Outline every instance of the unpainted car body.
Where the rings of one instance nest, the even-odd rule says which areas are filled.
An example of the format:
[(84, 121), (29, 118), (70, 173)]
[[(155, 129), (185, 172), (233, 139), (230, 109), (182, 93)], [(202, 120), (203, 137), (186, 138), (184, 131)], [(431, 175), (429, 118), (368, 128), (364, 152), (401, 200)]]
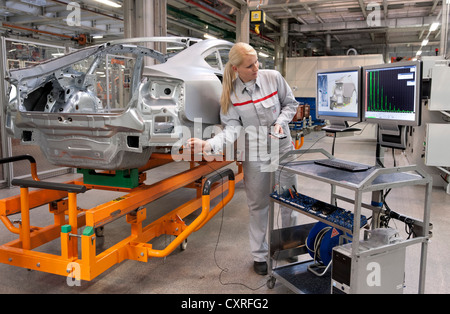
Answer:
[[(59, 58), (29, 68), (11, 71), (8, 80), (12, 87), (10, 91), (10, 101), (6, 109), (6, 129), (14, 138), (20, 138), (23, 145), (39, 145), (47, 160), (55, 165), (89, 169), (118, 170), (142, 167), (156, 149), (169, 148), (182, 139), (181, 130), (187, 128), (194, 134), (194, 120), (200, 119), (202, 128), (220, 123), (219, 112), (220, 108), (221, 78), (228, 53), (233, 43), (222, 40), (201, 40), (191, 45), (186, 41), (187, 48), (170, 58), (149, 48), (129, 44), (115, 43), (86, 48)], [(157, 59), (160, 64), (144, 67), (145, 57)]]

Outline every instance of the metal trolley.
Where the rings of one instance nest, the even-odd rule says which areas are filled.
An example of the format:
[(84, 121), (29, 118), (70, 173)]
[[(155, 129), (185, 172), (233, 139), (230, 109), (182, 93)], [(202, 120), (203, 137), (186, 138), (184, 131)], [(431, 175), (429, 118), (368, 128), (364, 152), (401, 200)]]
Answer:
[[(373, 167), (361, 172), (350, 172), (314, 164), (314, 160), (290, 161), (305, 154), (322, 154), (329, 158), (335, 158), (323, 149), (311, 149), (309, 150), (295, 150), (282, 157), (278, 170), (291, 172), (297, 175), (314, 179), (331, 185), (331, 195), (330, 204), (334, 204), (338, 200), (353, 204), (353, 224), (348, 226), (325, 215), (320, 215), (284, 198), (279, 190), (275, 190), (271, 195), (269, 214), (269, 250), (270, 254), (268, 262), (269, 276), (267, 287), (273, 288), (277, 280), (295, 292), (300, 293), (336, 293), (333, 284), (332, 272), (322, 273), (318, 276), (307, 270), (312, 261), (290, 263), (282, 266), (277, 266), (276, 260), (291, 255), (307, 254), (306, 239), (314, 224), (306, 224), (284, 228), (274, 230), (274, 205), (277, 203), (320, 221), (342, 232), (351, 236), (351, 242), (346, 246), (351, 263), (348, 267), (348, 281), (346, 286), (345, 293), (379, 293), (386, 293), (386, 290), (364, 290), (358, 264), (366, 258), (379, 254), (389, 255), (414, 244), (420, 244), (419, 286), (418, 293), (424, 293), (428, 241), (431, 236), (430, 212), (432, 181), (431, 177), (416, 166), (409, 166), (389, 168)], [(360, 235), (362, 226), (369, 230), (378, 228), (381, 215), (386, 213), (381, 201), (383, 190), (415, 185), (425, 185), (424, 207), (422, 220), (411, 219), (414, 229), (414, 236), (405, 240), (369, 249), (363, 247), (364, 239)], [(336, 190), (337, 186), (354, 192), (353, 199), (338, 194)], [(370, 227), (361, 212), (362, 207), (372, 212)], [(372, 192), (372, 199), (369, 205), (363, 202), (363, 193)], [(275, 173), (272, 177), (272, 186), (277, 186)], [(401, 293), (403, 287), (397, 287)]]

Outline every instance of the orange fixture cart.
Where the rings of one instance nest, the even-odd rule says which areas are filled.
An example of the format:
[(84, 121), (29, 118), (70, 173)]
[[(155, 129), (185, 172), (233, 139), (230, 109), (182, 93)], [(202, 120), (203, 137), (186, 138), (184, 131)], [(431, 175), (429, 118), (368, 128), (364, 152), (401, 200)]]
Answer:
[[(145, 184), (145, 171), (173, 161), (171, 154), (153, 154), (146, 166), (139, 170), (139, 184), (135, 187), (115, 187), (102, 185), (86, 184), (82, 178), (64, 183), (52, 183), (39, 180), (36, 169), (36, 162), (33, 157), (27, 155), (1, 159), (0, 163), (13, 162), (26, 159), (30, 162), (32, 180), (13, 180), (12, 184), (20, 187), (20, 194), (0, 200), (0, 219), (9, 231), (18, 235), (17, 239), (0, 246), (0, 263), (66, 276), (71, 276), (76, 279), (90, 281), (114, 265), (128, 259), (146, 262), (152, 257), (165, 257), (179, 246), (184, 244), (190, 234), (200, 229), (233, 198), (235, 184), (242, 179), (242, 166), (238, 164), (236, 175), (231, 169), (223, 167), (233, 166), (233, 161), (190, 162), (190, 169), (150, 185)], [(189, 187), (197, 190), (197, 197), (172, 210), (162, 217), (144, 226), (143, 223), (146, 218), (146, 210), (145, 206), (158, 198), (183, 187)], [(131, 228), (131, 234), (120, 242), (96, 255), (96, 230), (124, 215)], [(77, 206), (77, 198), (87, 191), (93, 189), (125, 192), (125, 195), (90, 209), (82, 209)], [(47, 204), (54, 217), (54, 223), (45, 227), (38, 227), (30, 225), (30, 210)], [(59, 237), (61, 242), (60, 255), (39, 252), (35, 249)], [(149, 241), (163, 234), (174, 235), (175, 239), (162, 250), (153, 249)], [(201, 213), (188, 225), (182, 220), (187, 216), (202, 207)], [(210, 200), (221, 195), (226, 189), (229, 193), (211, 210)], [(18, 223), (12, 222), (8, 216), (21, 213), (21, 218)], [(77, 233), (81, 227), (82, 233)]]

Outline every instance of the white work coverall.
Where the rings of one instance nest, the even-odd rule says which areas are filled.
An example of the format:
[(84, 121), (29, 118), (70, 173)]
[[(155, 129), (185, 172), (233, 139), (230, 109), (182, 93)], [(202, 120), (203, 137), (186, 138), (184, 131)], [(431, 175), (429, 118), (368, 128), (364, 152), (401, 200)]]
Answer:
[[(285, 153), (293, 149), (293, 144), (288, 124), (292, 119), (296, 112), (298, 104), (290, 88), (280, 73), (273, 70), (260, 70), (257, 79), (244, 85), (239, 76), (234, 82), (234, 92), (230, 95), (232, 104), (226, 114), (221, 114), (221, 120), (224, 127), (223, 131), (208, 141), (215, 152), (222, 151), (225, 144), (228, 150), (238, 138), (237, 160), (243, 161), (244, 181), (250, 215), (249, 228), (250, 246), (254, 261), (259, 262), (267, 261), (268, 253), (268, 247), (266, 238), (268, 221), (269, 195), (273, 190), (270, 184), (270, 177), (273, 171), (277, 169), (278, 159)], [(275, 177), (275, 183), (283, 187), (291, 188), (296, 182), (295, 176), (285, 171), (277, 171)], [(295, 215), (291, 209), (281, 208), (282, 227), (292, 226), (295, 221)], [(269, 132), (275, 123), (281, 125), (287, 138), (278, 140), (269, 137)], [(240, 140), (245, 138), (247, 134), (247, 141)]]

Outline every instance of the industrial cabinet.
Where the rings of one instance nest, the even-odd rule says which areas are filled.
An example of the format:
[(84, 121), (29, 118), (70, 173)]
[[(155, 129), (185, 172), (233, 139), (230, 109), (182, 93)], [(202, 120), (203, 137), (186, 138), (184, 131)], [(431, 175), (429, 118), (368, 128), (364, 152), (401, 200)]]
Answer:
[[(324, 149), (293, 150), (282, 157), (277, 171), (288, 171), (294, 174), (330, 184), (331, 190), (330, 204), (335, 204), (337, 200), (352, 204), (354, 208), (346, 211), (339, 208), (350, 220), (330, 215), (326, 215), (314, 210), (303, 203), (299, 204), (282, 195), (282, 188), (276, 178), (280, 177), (273, 172), (271, 186), (276, 188), (270, 196), (268, 241), (269, 245), (269, 257), (268, 261), (269, 277), (266, 286), (273, 288), (277, 280), (295, 292), (300, 293), (334, 293), (338, 292), (351, 293), (379, 293), (380, 289), (371, 290), (363, 286), (367, 278), (362, 278), (361, 267), (363, 261), (368, 261), (376, 255), (376, 259), (385, 255), (393, 257), (396, 262), (402, 263), (402, 258), (405, 248), (414, 244), (420, 244), (420, 257), (418, 293), (424, 293), (428, 241), (431, 235), (430, 211), (432, 182), (431, 177), (417, 166), (407, 166), (388, 168), (376, 166), (360, 172), (351, 172), (319, 165), (312, 159), (307, 161), (307, 154), (320, 154), (327, 158), (335, 158)], [(346, 238), (350, 239), (347, 244), (340, 243), (333, 248), (333, 254), (339, 253), (349, 259), (346, 277), (348, 281), (344, 289), (336, 289), (336, 283), (340, 280), (333, 280), (331, 271), (316, 274), (308, 270), (311, 260), (290, 263), (282, 266), (277, 266), (280, 256), (308, 254), (306, 239), (314, 224), (305, 224), (284, 228), (274, 229), (274, 208), (277, 203), (324, 223), (339, 231), (341, 239)], [(381, 201), (381, 194), (384, 190), (421, 184), (425, 189), (422, 220), (412, 218), (415, 236), (372, 248), (364, 247), (365, 236), (361, 237), (361, 233), (366, 233), (378, 228), (380, 215), (385, 213)], [(337, 192), (337, 187), (354, 192), (354, 197), (349, 197)], [(363, 201), (363, 193), (371, 193), (370, 204)], [(371, 219), (366, 218), (361, 212), (364, 207), (371, 215)], [(401, 293), (403, 288), (396, 284), (395, 288)], [(381, 293), (391, 293), (389, 287)], [(306, 196), (302, 196), (308, 201), (315, 200)], [(295, 160), (303, 156), (301, 161)], [(385, 261), (386, 257), (378, 260)]]

